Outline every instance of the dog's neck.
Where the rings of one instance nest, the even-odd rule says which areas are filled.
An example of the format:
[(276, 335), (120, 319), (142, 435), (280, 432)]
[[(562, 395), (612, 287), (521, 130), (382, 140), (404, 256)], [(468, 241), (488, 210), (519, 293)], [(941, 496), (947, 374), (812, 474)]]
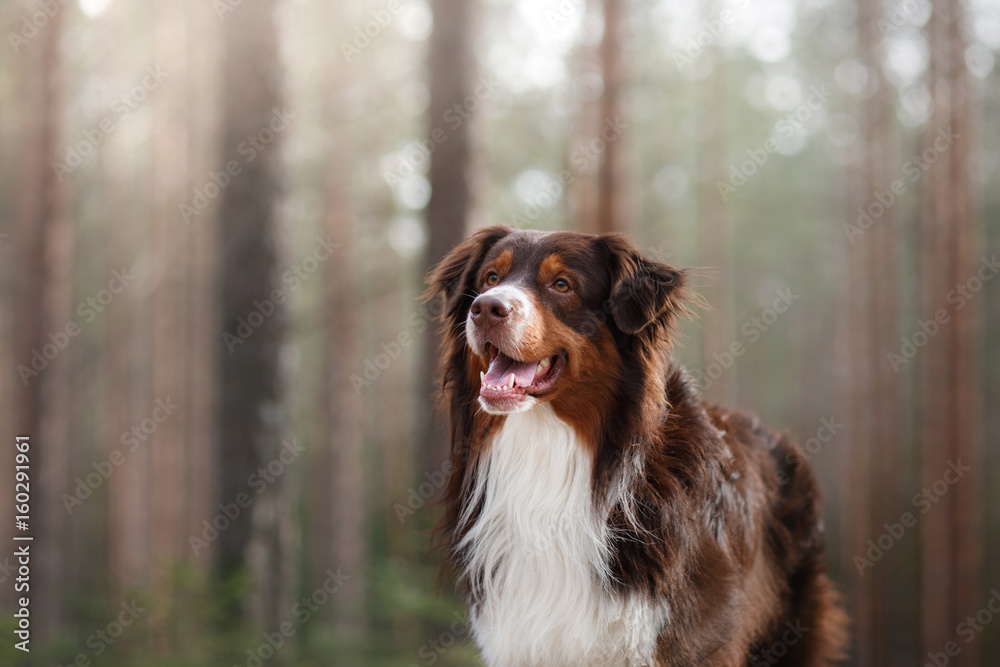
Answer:
[[(490, 665), (533, 664), (561, 665), (560, 657), (601, 655), (612, 646), (627, 647), (625, 653), (601, 663), (611, 665), (640, 665), (652, 649), (655, 636), (651, 634), (666, 617), (665, 609), (648, 606), (636, 600), (622, 600), (612, 593), (606, 504), (592, 501), (593, 455), (574, 427), (559, 418), (549, 403), (543, 403), (525, 412), (509, 415), (488, 445), (476, 467), (472, 493), (462, 519), (468, 528), (457, 548), (466, 555), (465, 572), (472, 589), (475, 636)], [(647, 615), (652, 622), (628, 625), (620, 620), (630, 614)], [(524, 642), (511, 646), (510, 637), (524, 637)]]

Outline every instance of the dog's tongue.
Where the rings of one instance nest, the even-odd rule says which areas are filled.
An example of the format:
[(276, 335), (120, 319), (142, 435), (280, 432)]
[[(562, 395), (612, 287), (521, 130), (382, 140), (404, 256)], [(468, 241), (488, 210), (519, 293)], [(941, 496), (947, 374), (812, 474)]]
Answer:
[(516, 386), (529, 387), (533, 381), (538, 362), (518, 362), (500, 352), (492, 361), (483, 380), (492, 385), (502, 385), (512, 372), (515, 376)]

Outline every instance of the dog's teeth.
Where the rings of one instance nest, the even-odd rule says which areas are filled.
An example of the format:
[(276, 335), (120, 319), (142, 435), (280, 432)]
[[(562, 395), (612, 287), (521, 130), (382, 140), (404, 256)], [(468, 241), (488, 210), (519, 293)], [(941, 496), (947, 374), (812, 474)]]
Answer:
[(485, 384), (485, 372), (481, 371), (480, 375), (481, 383)]
[(544, 373), (551, 364), (550, 358), (546, 358), (538, 363), (536, 370), (537, 373)]

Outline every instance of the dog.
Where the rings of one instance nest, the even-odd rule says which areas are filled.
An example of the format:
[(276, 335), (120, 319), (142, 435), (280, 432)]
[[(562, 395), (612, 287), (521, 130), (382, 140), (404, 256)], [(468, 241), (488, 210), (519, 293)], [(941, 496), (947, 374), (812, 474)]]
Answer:
[(440, 364), (441, 398), (450, 420), (450, 477), (443, 490), (440, 544), (467, 600), (471, 634), (488, 667), (830, 665), (843, 658), (848, 619), (826, 572), (824, 534), (817, 483), (796, 446), (750, 414), (705, 404), (687, 373), (672, 361), (671, 344), (679, 317), (689, 312), (688, 273), (645, 257), (622, 236), (531, 231), (493, 225), (474, 232), (429, 272), (427, 298), (442, 300), (443, 337)]

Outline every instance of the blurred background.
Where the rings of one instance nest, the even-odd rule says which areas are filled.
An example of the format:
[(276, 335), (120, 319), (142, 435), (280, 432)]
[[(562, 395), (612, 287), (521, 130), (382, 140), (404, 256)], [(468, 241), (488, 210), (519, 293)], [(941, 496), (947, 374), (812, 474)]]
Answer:
[(31, 437), (31, 654), (14, 649), (14, 546), (0, 552), (1, 663), (33, 665), (369, 665), (374, 666), (477, 665), (461, 607), (428, 548), (446, 448), (431, 400), (436, 310), (419, 302), (426, 270), (477, 225), (501, 223), (527, 228), (622, 231), (659, 260), (702, 269), (697, 288), (712, 307), (685, 324), (678, 352), (711, 400), (747, 407), (797, 438), (822, 480), (832, 570), (855, 621), (851, 665), (994, 665), (1000, 645), (1000, 319), (1000, 69), (1000, 5), (994, 0), (144, 0), (4, 0), (0, 5), (0, 146), (0, 533), (14, 534), (14, 435)]

